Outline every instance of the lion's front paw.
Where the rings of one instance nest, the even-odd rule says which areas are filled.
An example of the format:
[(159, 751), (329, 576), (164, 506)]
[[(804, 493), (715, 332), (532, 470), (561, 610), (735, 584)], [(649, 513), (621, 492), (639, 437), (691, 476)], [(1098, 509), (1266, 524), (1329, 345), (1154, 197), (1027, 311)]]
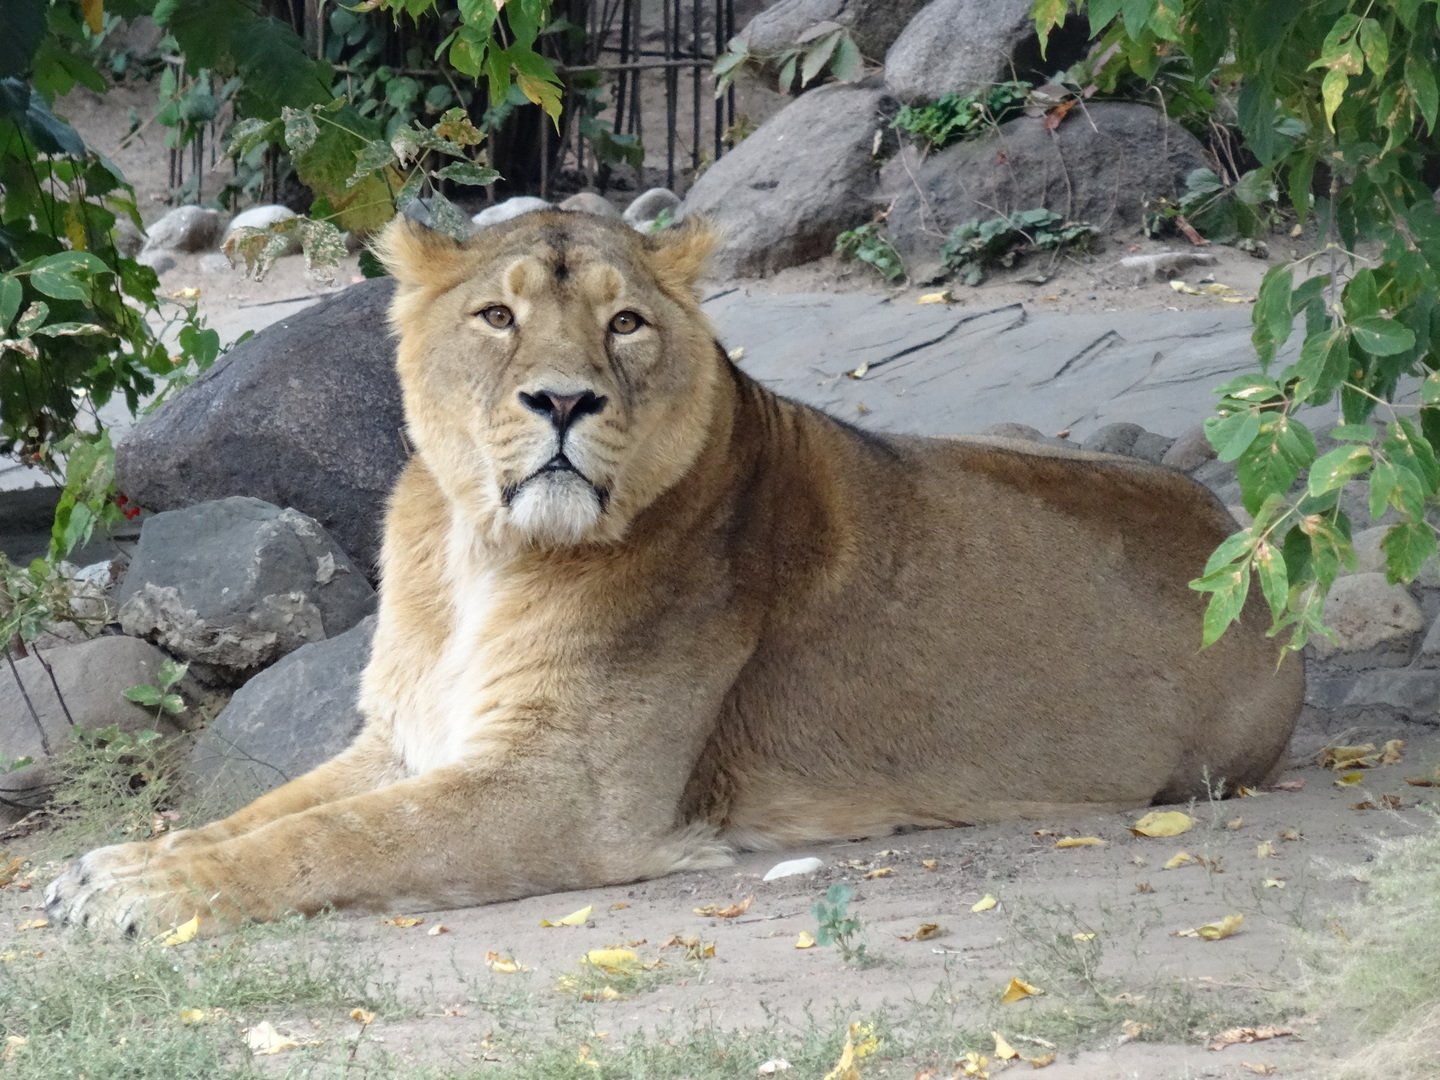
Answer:
[(124, 844), (95, 850), (70, 863), (45, 892), (46, 911), (57, 925), (86, 928), (98, 933), (134, 936), (152, 936), (197, 916), (205, 918), (213, 914), (201, 883), (176, 858), (157, 853), (148, 844)]

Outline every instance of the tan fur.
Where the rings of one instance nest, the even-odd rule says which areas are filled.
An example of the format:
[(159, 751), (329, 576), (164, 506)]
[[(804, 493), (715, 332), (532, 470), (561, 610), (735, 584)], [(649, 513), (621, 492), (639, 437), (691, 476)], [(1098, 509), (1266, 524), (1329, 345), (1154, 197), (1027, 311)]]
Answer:
[[(654, 239), (585, 215), (542, 212), (487, 231), (463, 246), (398, 221), (378, 247), (398, 282), (393, 311), (405, 408), (416, 455), (396, 485), (386, 522), (379, 623), (360, 698), (367, 727), (340, 757), (216, 824), (154, 843), (91, 852), (51, 886), (50, 907), (62, 918), (144, 930), (198, 914), (223, 921), (334, 907), (385, 910), (467, 904), (654, 876), (722, 861), (733, 847), (777, 847), (886, 831), (1182, 800), (1204, 794), (1206, 780), (1258, 785), (1284, 753), (1303, 694), (1299, 663), (1280, 664), (1257, 606), (1213, 649), (1199, 650), (1202, 598), (1185, 586), (1234, 523), (1211, 495), (1179, 474), (1131, 461), (990, 439), (933, 440), (868, 435), (766, 391), (728, 364), (692, 291), (710, 241), (698, 228)], [(575, 472), (535, 473), (559, 448), (556, 426), (535, 407), (542, 391), (592, 403), (563, 436)], [(629, 309), (645, 320), (634, 334), (611, 333), (611, 319)], [(513, 312), (513, 325), (496, 330), (481, 313), (498, 304)]]

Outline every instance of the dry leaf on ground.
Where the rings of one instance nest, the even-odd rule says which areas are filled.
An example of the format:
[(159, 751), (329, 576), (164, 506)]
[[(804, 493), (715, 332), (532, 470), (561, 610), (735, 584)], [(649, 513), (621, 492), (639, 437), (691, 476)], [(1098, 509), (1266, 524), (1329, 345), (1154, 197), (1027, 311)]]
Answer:
[(940, 291), (923, 294), (917, 298), (917, 305), (942, 304), (950, 304), (958, 302), (949, 288)]
[(974, 904), (971, 909), (973, 913), (981, 913), (995, 908), (998, 903), (997, 899), (991, 894), (987, 894)]
[(589, 905), (557, 920), (541, 919), (540, 927), (550, 928), (555, 927), (575, 927), (585, 925), (592, 913), (594, 906)]
[(1228, 1046), (1239, 1044), (1246, 1044), (1294, 1035), (1293, 1029), (1274, 1025), (1267, 1025), (1259, 1027), (1238, 1027), (1224, 1030), (1212, 1040), (1208, 1047), (1211, 1051), (1219, 1051)]
[(1277, 1070), (1276, 1066), (1269, 1064), (1255, 1063), (1241, 1060), (1240, 1067), (1254, 1074), (1264, 1076), (1270, 1076), (1275, 1074)]
[(162, 945), (167, 946), (179, 946), (191, 941), (199, 931), (199, 918), (197, 914), (186, 922), (175, 927), (163, 938)]
[(3, 867), (0, 867), (0, 888), (7, 886), (13, 882), (25, 865), (27, 860), (22, 856), (14, 856), (8, 860)]
[(976, 1052), (972, 1051), (967, 1053), (955, 1062), (958, 1069), (956, 1077), (972, 1077), (978, 1080), (989, 1080), (989, 1074), (988, 1070), (989, 1062), (988, 1058)]
[(190, 1026), (203, 1023), (207, 1020), (207, 1015), (203, 1009), (197, 1008), (184, 1008), (178, 1011), (178, 1017), (183, 1025)]
[(1220, 940), (1234, 935), (1243, 924), (1244, 916), (1240, 914), (1229, 914), (1216, 922), (1208, 923), (1192, 929), (1178, 932), (1176, 936), (1187, 937), (1198, 937), (1208, 941)]
[(291, 1037), (283, 1035), (268, 1021), (263, 1021), (253, 1027), (244, 1030), (244, 1035), (248, 1046), (254, 1055), (274, 1055), (298, 1048), (303, 1044)]
[(944, 932), (937, 923), (922, 923), (913, 933), (899, 935), (899, 939), (903, 941), (925, 941), (941, 936)]
[(639, 956), (631, 950), (619, 948), (590, 949), (586, 954), (584, 962), (608, 974), (619, 974), (632, 973), (640, 967)]
[(349, 1015), (351, 1019), (359, 1023), (363, 1026), (368, 1026), (374, 1022), (375, 1018), (375, 1014), (371, 1011), (358, 1007), (352, 1009)]
[(1010, 1045), (998, 1031), (992, 1031), (992, 1035), (995, 1045), (993, 1053), (997, 1059), (1010, 1060), (1020, 1057), (1019, 1053)]
[(1105, 846), (1106, 841), (1096, 837), (1074, 837), (1066, 836), (1056, 841), (1054, 846), (1058, 849)]
[(1052, 1052), (1047, 1053), (1033, 1058), (1028, 1058), (1024, 1059), (1032, 1066), (1032, 1069), (1039, 1069), (1047, 1067), (1055, 1062), (1057, 1058), (1056, 1053)]
[(938, 859), (932, 858), (921, 859), (921, 864), (922, 868), (928, 871), (936, 871), (938, 868)]
[(1188, 852), (1182, 850), (1178, 852), (1163, 864), (1162, 870), (1173, 870), (1188, 865), (1193, 865), (1202, 862), (1198, 857)]
[(1012, 977), (1002, 994), (1001, 998), (1002, 1004), (1011, 1004), (1039, 994), (1044, 994), (1043, 990), (1016, 977)]
[(873, 1035), (873, 1029), (870, 1025), (856, 1022), (849, 1025), (844, 1046), (840, 1058), (835, 1067), (825, 1076), (825, 1080), (860, 1080), (861, 1074), (856, 1063), (875, 1052), (879, 1046), (879, 1040)]
[(794, 944), (794, 949), (809, 949), (814, 947), (816, 943), (814, 937), (807, 931), (800, 931)]
[(494, 972), (498, 974), (512, 974), (525, 972), (530, 969), (519, 963), (512, 957), (493, 951), (487, 951), (485, 958), (486, 964)]
[(755, 895), (751, 894), (737, 903), (724, 907), (712, 904), (693, 909), (694, 914), (705, 917), (728, 919), (737, 917), (747, 912), (753, 903)]
[(17, 929), (21, 931), (28, 931), (44, 929), (50, 926), (50, 922), (48, 918), (44, 917), (38, 917), (21, 922)]
[(1193, 825), (1193, 820), (1189, 815), (1179, 811), (1153, 811), (1144, 815), (1130, 827), (1130, 831), (1137, 836), (1157, 838), (1174, 837), (1189, 831)]
[(887, 866), (883, 866), (868, 871), (862, 876), (866, 880), (871, 880), (892, 877), (896, 874), (893, 867)]
[(421, 916), (395, 916), (383, 921), (387, 924), (399, 928), (412, 928), (421, 924), (425, 921)]

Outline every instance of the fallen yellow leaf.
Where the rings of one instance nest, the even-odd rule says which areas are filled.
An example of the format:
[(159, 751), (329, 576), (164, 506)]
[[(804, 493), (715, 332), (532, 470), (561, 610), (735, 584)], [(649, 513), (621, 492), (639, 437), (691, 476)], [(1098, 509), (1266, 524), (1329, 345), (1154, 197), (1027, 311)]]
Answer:
[(1129, 828), (1136, 836), (1164, 838), (1177, 836), (1189, 831), (1193, 825), (1193, 819), (1188, 815), (1179, 811), (1153, 811), (1145, 815)]
[(938, 868), (938, 859), (933, 858), (921, 859), (922, 868), (928, 871), (936, 871)]
[(1055, 1062), (1057, 1057), (1056, 1053), (1052, 1052), (1047, 1053), (1033, 1058), (1024, 1059), (1031, 1065), (1033, 1069), (1039, 1069), (1047, 1067)]
[(1072, 934), (1072, 939), (1078, 942), (1083, 943), (1091, 941), (1095, 939), (1097, 935), (1095, 932), (1076, 932)]
[(716, 905), (708, 905), (693, 909), (694, 913), (701, 916), (726, 919), (738, 917), (748, 911), (754, 900), (755, 896), (751, 895), (739, 902), (722, 908)]
[(1239, 1064), (1241, 1068), (1258, 1075), (1267, 1076), (1274, 1075), (1277, 1070), (1276, 1066), (1269, 1064), (1255, 1063), (1242, 1060)]
[(609, 911), (617, 911), (626, 909), (630, 906), (628, 902), (613, 902), (609, 907)]
[(1262, 881), (1262, 888), (1271, 888), (1282, 889), (1286, 887), (1286, 883), (1283, 879), (1271, 878), (1267, 878)]
[(809, 949), (814, 947), (816, 943), (814, 937), (807, 931), (800, 931), (794, 944), (794, 948), (799, 949)]
[(427, 936), (438, 936), (449, 932), (449, 928), (443, 924), (435, 924), (426, 931)]
[(356, 1006), (356, 1008), (352, 1009), (349, 1015), (351, 1019), (359, 1023), (363, 1026), (368, 1026), (374, 1022), (375, 1018), (375, 1013)]
[(1196, 864), (1200, 862), (1199, 858), (1183, 850), (1178, 852), (1164, 863), (1162, 869), (1167, 870), (1173, 870), (1188, 865)]
[(13, 882), (25, 865), (27, 860), (22, 856), (14, 856), (0, 869), (0, 888), (7, 886)]
[(1244, 822), (1243, 816), (1238, 816), (1226, 822), (1225, 828), (1229, 831), (1235, 831), (1241, 828)]
[(1258, 1027), (1240, 1027), (1224, 1030), (1207, 1047), (1212, 1051), (1222, 1050), (1227, 1046), (1244, 1043), (1250, 1043), (1294, 1035), (1293, 1029), (1272, 1025)]
[(1385, 765), (1398, 763), (1402, 758), (1402, 752), (1406, 741), (1399, 739), (1392, 739), (1385, 742), (1381, 749), (1379, 763)]
[(281, 1035), (269, 1021), (263, 1021), (253, 1027), (245, 1030), (244, 1034), (248, 1045), (254, 1055), (274, 1055), (301, 1047), (300, 1042), (288, 1036)]
[(948, 304), (956, 302), (955, 298), (950, 289), (946, 289), (936, 292), (923, 294), (917, 298), (917, 305), (940, 304)]
[(1272, 841), (1267, 840), (1259, 843), (1256, 846), (1255, 852), (1257, 859), (1266, 859), (1276, 857), (1276, 848)]
[(50, 923), (49, 919), (44, 917), (39, 917), (21, 922), (17, 929), (21, 931), (27, 931), (43, 929), (49, 927)]
[(1253, 788), (1242, 785), (1237, 787), (1234, 793), (1236, 797), (1241, 798), (1259, 797), (1262, 793)]
[(1179, 932), (1177, 936), (1188, 937), (1199, 937), (1208, 941), (1220, 940), (1234, 935), (1243, 923), (1244, 917), (1240, 914), (1230, 914), (1216, 922), (1202, 925), (1193, 929)]
[(199, 926), (199, 918), (198, 914), (186, 922), (172, 929), (164, 938), (162, 944), (166, 946), (177, 946), (185, 944), (194, 938), (198, 932)]
[(1012, 977), (1002, 994), (1001, 998), (1002, 1004), (1011, 1004), (1025, 999), (1029, 997), (1043, 993), (1040, 989), (1016, 977)]
[(178, 1016), (182, 1024), (187, 1026), (200, 1024), (206, 1021), (207, 1016), (204, 1010), (197, 1008), (185, 1008), (178, 1011)]
[(825, 1080), (860, 1080), (861, 1075), (856, 1063), (876, 1051), (879, 1046), (879, 1041), (873, 1034), (873, 1030), (869, 1024), (851, 1023), (847, 1031), (845, 1043), (839, 1060), (834, 1068), (826, 1074)]
[(1065, 836), (1055, 842), (1055, 848), (1060, 849), (1105, 846), (1106, 842), (1102, 839), (1094, 837), (1075, 837)]
[(896, 874), (894, 868), (889, 866), (874, 868), (863, 875), (865, 880), (893, 877)]
[(525, 972), (530, 970), (509, 956), (493, 951), (487, 951), (485, 958), (486, 964), (494, 972), (498, 974), (512, 974)]
[(944, 933), (937, 923), (923, 923), (911, 934), (900, 935), (900, 940), (908, 941), (915, 940), (921, 941), (933, 939)]
[(1296, 842), (1302, 840), (1303, 836), (1298, 830), (1292, 829), (1284, 829), (1278, 834), (1281, 841)]
[[(1379, 752), (1373, 742), (1359, 745), (1326, 747), (1320, 751), (1317, 762), (1320, 766), (1336, 770), (1373, 767), (1379, 763)], [(1398, 747), (1394, 751), (1398, 761)], [(1403, 748), (1403, 741), (1392, 740), (1399, 743)]]
[(988, 1066), (990, 1061), (978, 1052), (970, 1051), (956, 1061), (959, 1070), (958, 1077), (973, 1077), (979, 1080), (989, 1080)]
[(592, 904), (587, 906), (557, 920), (541, 919), (540, 927), (576, 927), (585, 925), (594, 910)]
[(999, 903), (993, 895), (987, 894), (984, 897), (973, 905), (971, 909), (973, 913), (980, 913), (994, 909)]
[(425, 921), (421, 916), (397, 916), (384, 920), (387, 924), (400, 928), (412, 928), (421, 924)]
[(995, 1057), (1002, 1060), (1010, 1060), (1020, 1057), (1019, 1053), (1010, 1045), (998, 1031), (992, 1031), (995, 1047), (993, 1052)]
[(609, 974), (622, 974), (634, 972), (640, 966), (638, 955), (631, 950), (619, 948), (590, 949), (586, 954), (584, 962)]

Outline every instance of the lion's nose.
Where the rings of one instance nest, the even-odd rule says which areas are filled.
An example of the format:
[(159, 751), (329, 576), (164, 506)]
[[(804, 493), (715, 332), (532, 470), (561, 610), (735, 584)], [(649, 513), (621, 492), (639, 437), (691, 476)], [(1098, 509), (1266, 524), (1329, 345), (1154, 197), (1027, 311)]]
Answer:
[(589, 390), (567, 394), (546, 390), (539, 390), (533, 393), (519, 392), (519, 399), (525, 407), (548, 418), (557, 431), (563, 435), (570, 425), (583, 416), (597, 414), (604, 408), (608, 399)]

